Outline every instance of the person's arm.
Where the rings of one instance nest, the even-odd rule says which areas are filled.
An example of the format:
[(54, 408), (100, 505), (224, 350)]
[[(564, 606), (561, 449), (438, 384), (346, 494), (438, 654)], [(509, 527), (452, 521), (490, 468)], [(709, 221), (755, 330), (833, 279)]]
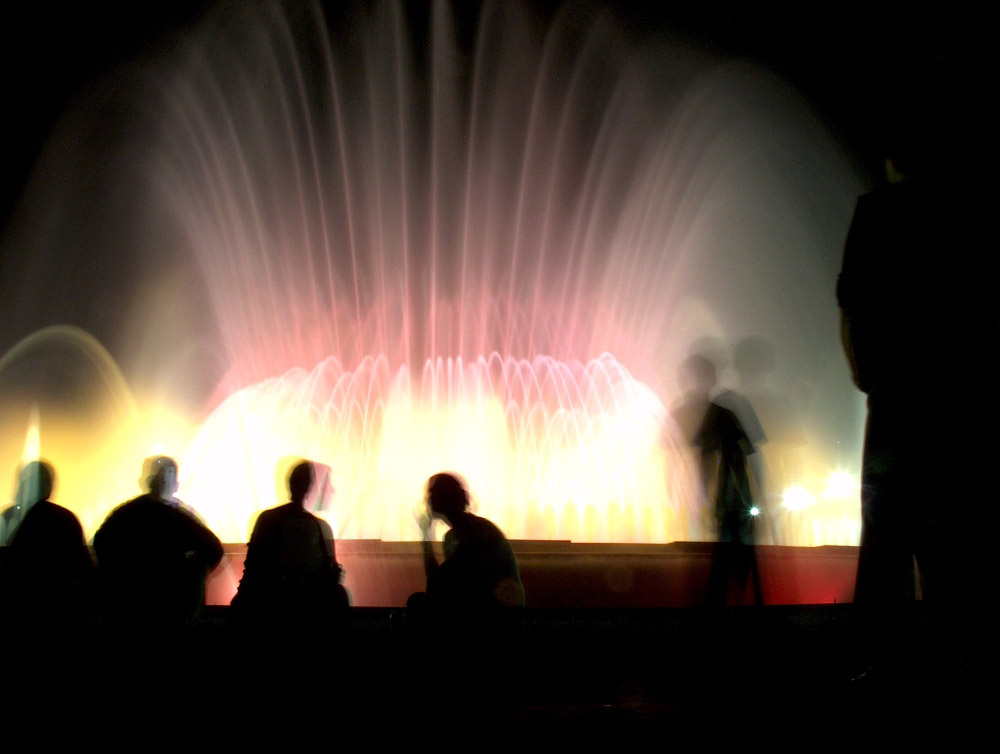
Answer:
[(711, 520), (715, 526), (717, 510), (709, 503), (715, 498), (715, 488), (718, 476), (719, 453), (702, 447), (700, 455), (700, 488), (701, 495), (699, 508), (702, 512), (701, 519), (706, 525)]
[(843, 349), (850, 370), (853, 383), (860, 389), (862, 384), (858, 365), (857, 336), (861, 334), (857, 330), (857, 313), (861, 305), (863, 282), (871, 276), (866, 267), (866, 262), (872, 254), (870, 247), (873, 230), (871, 220), (870, 204), (863, 196), (857, 203), (845, 244), (841, 270), (836, 283), (836, 298), (840, 312), (840, 336)]
[(206, 526), (197, 521), (194, 517), (189, 517), (196, 527), (196, 534), (199, 545), (198, 557), (199, 556), (209, 572), (217, 567), (221, 561), (224, 554), (224, 551), (221, 543), (217, 536)]
[(343, 581), (345, 571), (342, 565), (337, 561), (335, 547), (335, 541), (332, 529), (328, 522), (317, 517), (316, 519), (320, 528), (322, 544), (326, 561), (326, 567), (336, 576), (338, 583)]
[(234, 607), (245, 607), (256, 598), (260, 583), (260, 562), (262, 554), (264, 536), (266, 516), (259, 516), (255, 522), (247, 545), (243, 570), (236, 592), (231, 602)]
[(434, 573), (436, 573), (440, 566), (433, 551), (432, 540), (432, 531), (433, 519), (428, 515), (424, 514), (418, 518), (418, 522), (421, 532), (421, 541), (426, 578), (429, 582)]
[(95, 570), (94, 563), (85, 539), (82, 527), (76, 516), (71, 514), (67, 519), (68, 523), (66, 529), (67, 539), (65, 546), (67, 552), (74, 552), (73, 577), (77, 584), (89, 584), (92, 579)]
[(94, 535), (92, 545), (97, 562), (98, 569), (107, 570), (109, 566), (116, 565), (115, 561), (119, 550), (119, 539), (117, 535), (118, 511), (117, 507), (105, 520)]
[(842, 308), (840, 311), (840, 333), (842, 346), (850, 369), (853, 383), (861, 390), (861, 379), (859, 374), (856, 354), (854, 346), (854, 338), (852, 334), (853, 327), (852, 320)]

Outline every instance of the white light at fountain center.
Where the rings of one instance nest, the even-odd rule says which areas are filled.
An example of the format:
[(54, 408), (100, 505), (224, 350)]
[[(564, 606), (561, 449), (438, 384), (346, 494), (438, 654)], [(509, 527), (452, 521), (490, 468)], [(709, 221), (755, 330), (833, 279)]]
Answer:
[(336, 493), (327, 515), (339, 538), (409, 540), (419, 537), (413, 514), (422, 501), (424, 481), (433, 473), (452, 469), (467, 479), (477, 512), (496, 522), (511, 538), (662, 542), (689, 537), (688, 522), (696, 500), (693, 468), (667, 428), (664, 408), (655, 394), (606, 354), (585, 364), (568, 364), (542, 357), (530, 362), (496, 356), (465, 363), (459, 358), (428, 362), (419, 380), (413, 380), (406, 366), (391, 374), (385, 358), (366, 360), (357, 370), (344, 370), (331, 359), (309, 372), (297, 370), (239, 391), (223, 402), (206, 422), (182, 464), (186, 471), (185, 497), (227, 541), (241, 541), (254, 512), (281, 502), (281, 480), (273, 477), (283, 458), (296, 454), (329, 464)]

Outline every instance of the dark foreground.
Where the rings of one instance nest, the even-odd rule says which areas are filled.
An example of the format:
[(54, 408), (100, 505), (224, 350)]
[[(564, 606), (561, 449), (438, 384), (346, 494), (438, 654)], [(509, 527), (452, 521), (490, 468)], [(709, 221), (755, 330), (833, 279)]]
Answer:
[(426, 631), (407, 624), (405, 610), (388, 608), (353, 608), (347, 624), (340, 629), (263, 634), (236, 630), (225, 608), (208, 608), (200, 623), (172, 633), (114, 629), (102, 625), (53, 627), (52, 635), (4, 633), (5, 744), (20, 743), (39, 751), (53, 748), (137, 751), (418, 751), (428, 747), (441, 751), (724, 751), (737, 747), (755, 751), (964, 751), (978, 740), (991, 689), (978, 686), (989, 676), (983, 658), (958, 646), (940, 653), (926, 611), (919, 605), (897, 647), (900, 660), (853, 679), (871, 666), (873, 652), (850, 605), (714, 609), (527, 609), (501, 624), (450, 624)]

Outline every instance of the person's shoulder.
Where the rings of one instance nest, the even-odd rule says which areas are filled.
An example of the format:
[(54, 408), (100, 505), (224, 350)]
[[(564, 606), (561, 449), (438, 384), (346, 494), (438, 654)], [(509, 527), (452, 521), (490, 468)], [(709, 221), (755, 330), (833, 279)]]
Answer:
[(726, 433), (735, 433), (746, 437), (746, 432), (736, 412), (729, 408), (714, 402), (710, 403), (711, 420), (712, 424), (721, 432)]
[(258, 521), (269, 522), (285, 518), (306, 515), (311, 515), (301, 509), (301, 507), (293, 503), (289, 502), (265, 510), (260, 513), (258, 517)]
[(78, 527), (80, 526), (78, 518), (74, 512), (65, 507), (47, 500), (43, 500), (36, 504), (36, 506), (43, 506), (42, 510), (51, 518), (67, 525), (74, 524)]
[(710, 410), (714, 411), (716, 416), (721, 420), (728, 421), (738, 421), (735, 411), (731, 407), (715, 401), (714, 399), (710, 405)]
[(281, 522), (286, 520), (295, 514), (294, 505), (290, 503), (286, 503), (261, 511), (257, 514), (253, 524), (253, 530), (251, 537), (255, 534), (259, 537), (266, 536), (276, 528), (281, 526)]
[(917, 177), (910, 177), (898, 182), (886, 183), (859, 197), (856, 212), (871, 218), (884, 218), (889, 222), (908, 220), (921, 225), (938, 211), (949, 206), (953, 192), (951, 188), (935, 181)]
[(314, 519), (324, 538), (331, 539), (333, 538), (333, 533), (331, 525), (324, 519), (313, 514), (308, 514)]
[(732, 411), (714, 400), (709, 402), (706, 411), (703, 426), (712, 427), (727, 423), (735, 416)]
[(495, 540), (502, 540), (506, 541), (506, 537), (501, 529), (494, 523), (488, 519), (478, 516), (472, 515), (472, 519), (474, 523), (474, 528), (478, 535), (484, 538)]
[(30, 513), (34, 520), (36, 526), (48, 536), (60, 538), (64, 542), (76, 542), (83, 543), (84, 537), (82, 525), (74, 512), (65, 507), (44, 499), (34, 505)]
[(126, 501), (118, 506), (117, 510), (128, 510), (139, 509), (150, 506), (158, 502), (150, 493), (145, 493)]
[(142, 495), (119, 504), (109, 513), (101, 527), (116, 523), (120, 520), (126, 518), (144, 507), (145, 501), (148, 495)]
[(112, 546), (113, 542), (120, 541), (136, 524), (137, 515), (141, 517), (144, 495), (120, 504), (113, 509), (106, 517), (95, 534), (93, 539), (94, 547), (99, 550), (106, 546)]
[(204, 527), (205, 523), (194, 508), (179, 500), (175, 500), (171, 502), (156, 501), (167, 511), (169, 515), (181, 517), (187, 521), (198, 525)]
[(283, 506), (278, 506), (272, 508), (266, 509), (258, 513), (254, 522), (254, 529), (266, 528), (271, 524), (281, 518), (283, 514), (282, 511)]

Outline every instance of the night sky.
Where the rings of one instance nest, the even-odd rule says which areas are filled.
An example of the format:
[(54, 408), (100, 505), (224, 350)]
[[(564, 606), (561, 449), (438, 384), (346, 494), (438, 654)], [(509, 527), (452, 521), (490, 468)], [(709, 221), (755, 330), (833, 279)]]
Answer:
[[(604, 13), (638, 46), (693, 49), (708, 60), (745, 62), (771, 71), (803, 97), (853, 167), (863, 187), (879, 181), (885, 144), (907, 115), (936, 108), (938, 95), (948, 88), (947, 71), (957, 69), (948, 20), (937, 17), (910, 15), (904, 18), (866, 8), (862, 13), (843, 7), (785, 13), (742, 5), (736, 7), (630, 2), (576, 4), (582, 14)], [(0, 313), (7, 324), (0, 338), (0, 353), (11, 347), (31, 331), (24, 327), (25, 300), (16, 301), (20, 277), (34, 265), (17, 251), (34, 243), (39, 232), (26, 240), (15, 235), (18, 203), (47, 141), (62, 116), (100, 88), (94, 85), (137, 61), (150, 61), (169, 53), (216, 4), (192, 1), (121, 6), (66, 3), (25, 5), (8, 16), (0, 49), (6, 74), (6, 119), (0, 174), (0, 275)], [(90, 313), (81, 323), (120, 358), (122, 325), (108, 313)], [(476, 3), (460, 3), (454, 13), (458, 44), (468, 53), (480, 14)], [(428, 5), (405, 3), (411, 34), (427, 28)], [(323, 7), (332, 28), (353, 18), (338, 2)], [(58, 302), (48, 317), (44, 308), (33, 309), (34, 327), (62, 322)], [(537, 1), (529, 6), (542, 24), (554, 16), (561, 4)], [(121, 286), (142, 270), (124, 267), (115, 271)], [(835, 314), (831, 289), (828, 309)], [(108, 309), (100, 300), (89, 306)], [(422, 43), (416, 39), (417, 59)]]
[[(114, 224), (127, 225), (136, 218), (115, 208), (133, 206), (128, 180), (114, 183), (116, 193), (104, 198), (62, 162), (62, 154), (103, 169), (104, 152), (90, 151), (95, 143), (107, 150), (109, 172), (143, 163), (116, 142), (116, 128), (130, 113), (98, 101), (91, 109), (109, 122), (79, 120), (79, 112), (112, 76), (123, 101), (128, 101), (130, 66), (168, 56), (215, 4), (196, 2), (94, 6), (60, 2), (25, 6), (6, 15), (0, 46), (5, 72), (5, 133), (0, 160), (0, 355), (38, 328), (61, 323), (79, 325), (95, 336), (117, 361), (131, 387), (183, 393), (195, 415), (213, 399), (229, 364), (192, 350), (175, 376), (191, 390), (163, 383), (165, 342), (212, 341), (207, 285), (189, 258), (186, 267), (166, 259), (162, 267), (178, 273), (170, 288), (147, 285), (160, 282), (158, 250), (185, 247), (173, 237), (116, 234)], [(851, 385), (837, 338), (833, 282), (855, 192), (879, 181), (886, 143), (913, 114), (935, 109), (948, 114), (937, 98), (949, 90), (948, 70), (956, 71), (949, 26), (937, 17), (906, 17), (831, 7), (788, 14), (747, 6), (686, 8), (651, 2), (574, 4), (587, 19), (594, 11), (608, 15), (630, 43), (658, 50), (682, 49), (713, 63), (747, 63), (746, 70), (767, 70), (796, 93), (818, 119), (836, 170), (821, 162), (810, 163), (809, 148), (775, 153), (789, 183), (739, 182), (715, 204), (720, 258), (737, 259), (750, 273), (717, 295), (727, 300), (735, 288), (757, 288), (768, 314), (731, 337), (764, 332), (785, 348), (787, 373), (809, 377), (820, 399), (803, 393), (800, 398), (817, 406), (814, 422), (847, 458), (860, 458), (862, 396)], [(67, 230), (59, 225), (60, 205), (42, 189), (34, 191), (31, 209), (20, 214), (17, 206), (33, 174), (56, 180), (83, 221)], [(454, 15), (459, 55), (469, 55), (479, 12), (476, 3), (459, 3)], [(428, 13), (425, 4), (405, 3), (409, 34), (426, 34)], [(353, 17), (336, 2), (323, 5), (333, 36)], [(153, 296), (162, 303), (194, 301), (138, 328), (134, 321), (157, 309)], [(71, 124), (88, 123), (93, 132), (78, 140), (72, 128), (58, 132), (60, 117), (76, 108)], [(558, 3), (536, 2), (529, 5), (541, 25), (557, 14)], [(415, 67), (426, 66), (426, 40), (413, 39)], [(61, 372), (49, 376), (61, 400), (71, 380)], [(708, 261), (690, 267), (709, 281), (717, 272)], [(26, 384), (33, 390), (46, 370), (27, 368)], [(741, 324), (752, 319), (737, 308), (724, 313)], [(825, 259), (817, 260), (803, 240), (823, 246)], [(58, 149), (44, 150), (53, 132), (62, 134)], [(793, 224), (799, 218), (816, 218), (816, 228)], [(790, 198), (768, 192), (787, 184)], [(744, 243), (768, 258), (743, 254)], [(41, 156), (49, 157), (44, 170), (34, 171)], [(830, 175), (852, 174), (836, 186)], [(49, 259), (39, 259), (35, 247), (49, 250)], [(633, 285), (622, 298), (640, 298)], [(65, 248), (77, 249), (71, 266)]]
[[(768, 66), (806, 96), (850, 151), (856, 152), (870, 171), (878, 164), (888, 92), (909, 96), (916, 90), (929, 97), (954, 59), (948, 19), (912, 9), (902, 17), (864, 5), (827, 4), (820, 11), (809, 5), (788, 14), (749, 3), (728, 4), (631, 2), (603, 4), (625, 24), (648, 36), (679, 36), (693, 41), (711, 54), (748, 59)], [(163, 48), (166, 39), (195, 22), (209, 3), (187, 0), (165, 3), (76, 3), (60, 0), (54, 3), (27, 3), (5, 12), (0, 53), (4, 72), (5, 124), (2, 151), (0, 207), (5, 224), (54, 121), (84, 84), (119, 63)], [(541, 16), (551, 13), (557, 3), (535, 3)], [(466, 8), (463, 18), (470, 22), (476, 14)]]

